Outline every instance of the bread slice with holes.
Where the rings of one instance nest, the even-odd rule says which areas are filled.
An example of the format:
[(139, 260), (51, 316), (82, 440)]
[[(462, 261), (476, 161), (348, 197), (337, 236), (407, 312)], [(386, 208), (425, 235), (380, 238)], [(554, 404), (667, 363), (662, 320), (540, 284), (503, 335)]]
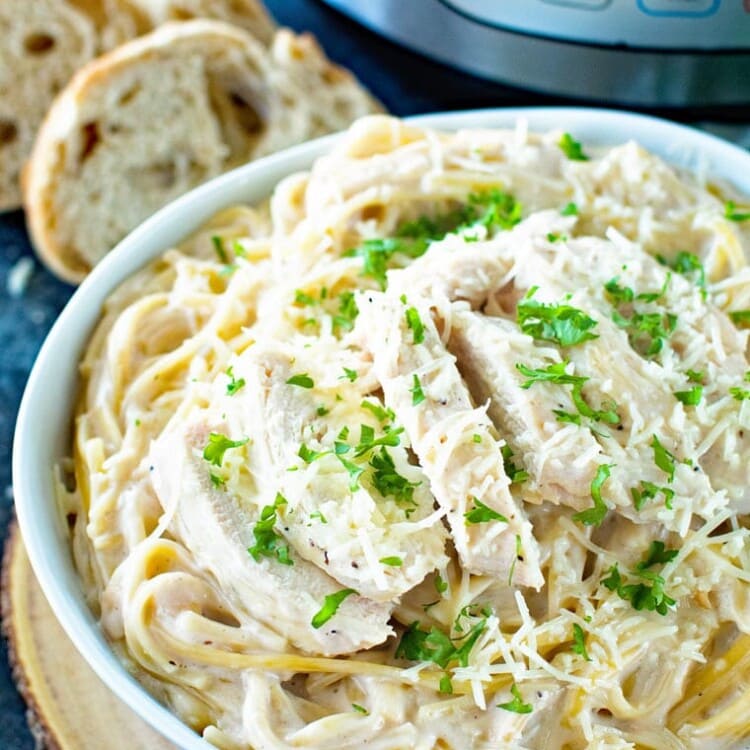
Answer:
[(83, 64), (120, 44), (152, 30), (166, 20), (205, 17), (229, 21), (249, 31), (268, 45), (273, 35), (274, 24), (260, 0), (0, 0), (0, 211), (16, 208), (21, 204), (19, 173), (30, 151), (39, 126), (55, 96)]
[(272, 41), (276, 26), (262, 3), (258, 0), (131, 0), (148, 19), (153, 27), (172, 21), (184, 21), (202, 18), (225, 21), (248, 31), (266, 46)]
[(19, 175), (22, 165), (31, 149), (38, 127), (55, 95), (65, 86), (76, 70), (107, 47), (116, 45), (147, 30), (149, 26), (140, 10), (121, 0), (3, 0), (0, 4), (0, 211), (18, 207), (21, 202)]
[(164, 204), (206, 180), (247, 161), (315, 136), (342, 129), (359, 116), (381, 110), (378, 104), (348, 72), (331, 64), (312, 37), (280, 29), (268, 49), (242, 30), (222, 22), (200, 20), (168, 24), (101, 57), (78, 73), (53, 105), (41, 129), (25, 173), (24, 194), (28, 225), (39, 257), (57, 275), (76, 284), (127, 233)]

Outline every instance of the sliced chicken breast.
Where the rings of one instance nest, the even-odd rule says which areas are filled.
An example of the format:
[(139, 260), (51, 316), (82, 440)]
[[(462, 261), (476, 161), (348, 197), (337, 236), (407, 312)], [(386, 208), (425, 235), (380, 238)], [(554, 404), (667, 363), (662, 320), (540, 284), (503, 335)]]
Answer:
[(571, 388), (552, 383), (540, 382), (527, 389), (522, 387), (528, 378), (515, 366), (521, 364), (532, 369), (543, 368), (562, 361), (556, 350), (550, 347), (538, 347), (510, 321), (464, 310), (455, 310), (452, 316), (449, 349), (458, 359), (460, 369), (476, 399), (489, 402), (488, 412), (498, 430), (506, 439), (529, 473), (532, 480), (524, 490), (526, 499), (568, 505), (580, 510), (590, 504), (590, 485), (602, 460), (602, 450), (591, 432), (574, 424), (561, 424), (556, 418), (555, 412), (575, 413), (576, 409), (571, 396)]
[(274, 557), (260, 556), (256, 561), (247, 550), (258, 542), (252, 531), (261, 517), (253, 506), (224, 489), (215, 487), (210, 478), (210, 465), (201, 455), (212, 431), (207, 424), (198, 419), (186, 425), (168, 429), (153, 443), (151, 453), (154, 487), (175, 532), (192, 551), (200, 568), (212, 573), (235, 608), (248, 613), (284, 637), (295, 647), (306, 652), (331, 656), (350, 653), (382, 643), (394, 632), (388, 623), (391, 607), (354, 594), (343, 600), (334, 615), (318, 628), (313, 627), (312, 620), (322, 608), (327, 597), (341, 591), (341, 585), (317, 567), (291, 552), (291, 564), (284, 564)]
[[(297, 350), (294, 358), (281, 346), (249, 349), (237, 362), (233, 371), (248, 383), (235, 398), (226, 400), (225, 412), (231, 408), (240, 431), (254, 437), (253, 471), (270, 499), (279, 491), (287, 501), (283, 534), (300, 556), (311, 561), (342, 584), (378, 601), (392, 601), (419, 584), (428, 573), (447, 564), (444, 548), (446, 535), (423, 472), (409, 462), (408, 441), (393, 419), (381, 424), (374, 412), (386, 412), (375, 397), (364, 399), (357, 382), (338, 378), (343, 368), (326, 363), (326, 347)], [(307, 382), (294, 379), (301, 371), (312, 373)], [(327, 382), (317, 372), (334, 373), (334, 380)]]
[[(517, 584), (539, 588), (543, 583), (536, 542), (523, 510), (510, 493), (510, 482), (504, 469), (502, 453), (503, 442), (498, 440), (483, 407), (475, 408), (452, 355), (446, 351), (428, 307), (415, 297), (406, 304), (394, 295), (369, 292), (360, 295), (358, 325), (369, 331), (377, 329), (382, 332), (380, 337), (366, 337), (373, 357), (373, 365), (384, 392), (386, 402), (404, 426), (439, 505), (445, 510), (452, 537), (463, 566), (472, 572), (498, 575)], [(422, 341), (407, 324), (406, 309), (415, 309), (423, 327)]]
[[(407, 270), (391, 274), (399, 289), (417, 283), (421, 289), (486, 310), (492, 317), (441, 304), (441, 314), (450, 336), (450, 346), (477, 400), (491, 397), (489, 414), (523, 460), (528, 461), (531, 479), (525, 499), (558, 502), (580, 509), (591, 502), (591, 484), (601, 463), (617, 465), (607, 486), (609, 500), (637, 520), (643, 509), (627, 508), (644, 487), (670, 485), (658, 508), (646, 508), (646, 519), (657, 517), (670, 527), (686, 532), (691, 512), (708, 517), (730, 499), (741, 510), (748, 501), (750, 460), (739, 460), (736, 449), (745, 447), (742, 408), (727, 393), (733, 382), (736, 389), (748, 367), (744, 355), (746, 338), (705, 296), (690, 277), (673, 272), (634, 245), (615, 235), (609, 240), (593, 238), (567, 239), (564, 234), (543, 231), (558, 224), (554, 216), (541, 214), (487, 243), (466, 243), (452, 252), (463, 257), (449, 261), (445, 248), (434, 247)], [(517, 322), (517, 305), (532, 289), (536, 301), (574, 306), (596, 321), (596, 338), (573, 347), (523, 336)], [(619, 424), (560, 424), (559, 413), (570, 414), (570, 386), (538, 381), (527, 389), (520, 388), (527, 380), (516, 367), (543, 368), (564, 360), (570, 363), (568, 373), (587, 378), (581, 392), (593, 409), (616, 408)], [(706, 388), (699, 405), (682, 404), (674, 393), (686, 397), (701, 361), (710, 369), (712, 387)], [(654, 461), (654, 435), (676, 460), (673, 487)], [(646, 353), (653, 341), (648, 326), (655, 321), (666, 327), (659, 351)], [(679, 510), (676, 517), (664, 506), (672, 504)], [(677, 496), (673, 504), (665, 501), (673, 491)]]

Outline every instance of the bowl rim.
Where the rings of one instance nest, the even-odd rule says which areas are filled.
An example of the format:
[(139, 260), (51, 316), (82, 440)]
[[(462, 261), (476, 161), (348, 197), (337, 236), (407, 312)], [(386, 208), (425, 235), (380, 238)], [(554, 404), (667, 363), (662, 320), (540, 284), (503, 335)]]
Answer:
[[(342, 136), (338, 133), (301, 144), (234, 169), (194, 189), (164, 207), (128, 235), (100, 263), (73, 294), (46, 337), (32, 367), (19, 408), (13, 444), (12, 475), (17, 519), (33, 570), (59, 623), (92, 670), (130, 709), (165, 738), (185, 750), (211, 750), (212, 746), (148, 693), (124, 667), (106, 641), (96, 619), (85, 602), (55, 498), (51, 459), (61, 457), (60, 446), (69, 440), (80, 355), (101, 312), (102, 303), (116, 287), (139, 268), (192, 231), (220, 209), (239, 202), (257, 200), (270, 191), (257, 189), (257, 184), (276, 184), (282, 177), (307, 168)], [(726, 180), (750, 195), (750, 152), (712, 135), (653, 116), (616, 110), (581, 107), (509, 107), (433, 113), (404, 119), (409, 123), (444, 130), (468, 128), (511, 127), (524, 118), (532, 131), (565, 130), (586, 143), (611, 145), (633, 139), (673, 163)], [(50, 412), (59, 414), (58, 424), (43, 430)], [(49, 373), (59, 373), (58, 388), (50, 388)]]

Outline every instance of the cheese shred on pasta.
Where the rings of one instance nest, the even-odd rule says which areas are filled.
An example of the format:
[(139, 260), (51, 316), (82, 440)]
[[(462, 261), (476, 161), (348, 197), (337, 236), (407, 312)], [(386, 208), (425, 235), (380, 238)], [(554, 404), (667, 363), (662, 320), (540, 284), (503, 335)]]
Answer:
[(266, 206), (231, 208), (121, 286), (109, 299), (83, 360), (72, 460), (61, 467), (60, 498), (72, 525), (72, 549), (88, 598), (116, 652), (143, 685), (213, 744), (226, 750), (281, 748), (699, 748), (740, 747), (750, 736), (750, 380), (745, 326), (750, 324), (750, 221), (742, 220), (740, 195), (733, 216), (719, 188), (677, 171), (633, 142), (605, 149), (578, 147), (568, 134), (485, 130), (439, 133), (376, 116), (360, 121), (307, 173), (284, 179)]

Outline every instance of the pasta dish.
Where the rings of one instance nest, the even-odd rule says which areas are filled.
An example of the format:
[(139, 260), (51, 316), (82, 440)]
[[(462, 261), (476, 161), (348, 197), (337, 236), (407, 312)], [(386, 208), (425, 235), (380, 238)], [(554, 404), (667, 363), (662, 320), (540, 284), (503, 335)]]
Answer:
[(746, 330), (750, 325), (750, 210), (730, 188), (680, 172), (634, 142), (597, 149), (565, 133), (534, 134), (526, 128), (439, 133), (383, 116), (360, 119), (310, 171), (285, 178), (264, 206), (230, 208), (126, 282), (109, 298), (84, 357), (71, 458), (60, 467), (60, 494), (86, 595), (117, 655), (148, 690), (215, 746), (228, 750), (306, 748), (547, 748), (740, 748), (750, 737), (750, 372)]

